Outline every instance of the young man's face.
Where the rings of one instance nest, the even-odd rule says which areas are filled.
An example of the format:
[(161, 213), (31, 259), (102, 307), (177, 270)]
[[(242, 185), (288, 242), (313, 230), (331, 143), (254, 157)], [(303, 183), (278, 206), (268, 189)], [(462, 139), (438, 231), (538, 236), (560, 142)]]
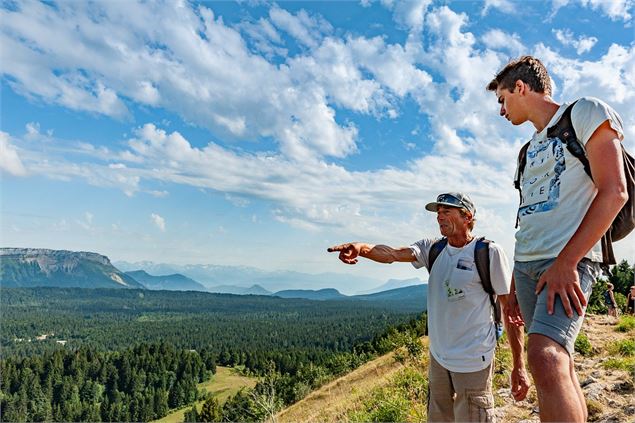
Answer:
[(457, 207), (438, 206), (437, 211), (437, 220), (442, 237), (450, 237), (454, 235), (463, 234), (467, 233), (468, 229), (469, 219), (461, 214), (460, 209)]
[(511, 91), (506, 88), (499, 87), (496, 91), (496, 95), (500, 106), (500, 115), (504, 117), (514, 125), (518, 125), (523, 123), (527, 120), (524, 114), (522, 106), (520, 103), (520, 90), (517, 86)]

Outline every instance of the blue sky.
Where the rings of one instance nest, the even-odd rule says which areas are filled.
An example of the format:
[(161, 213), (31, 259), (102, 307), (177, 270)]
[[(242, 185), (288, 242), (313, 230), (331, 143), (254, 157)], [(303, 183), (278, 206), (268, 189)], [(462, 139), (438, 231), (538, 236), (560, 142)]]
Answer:
[[(471, 194), (478, 208), (476, 233), (499, 242), (512, 257), (516, 193), (511, 186), (517, 151), (534, 130), (529, 124), (513, 128), (497, 114), (496, 98), (483, 87), (510, 58), (529, 53), (542, 59), (552, 74), (557, 102), (567, 102), (584, 95), (597, 96), (612, 105), (624, 119), (627, 149), (635, 151), (635, 42), (633, 1), (561, 0), (517, 3), (505, 0), (442, 2), (416, 1), (284, 2), (250, 1), (238, 2), (3, 2), (0, 6), (1, 125), (0, 129), (1, 213), (1, 246), (96, 251), (116, 260), (193, 264), (247, 265), (268, 270), (285, 269), (311, 273), (346, 272), (383, 279), (427, 276), (407, 265), (385, 266), (364, 261), (351, 268), (325, 252), (329, 245), (356, 240), (400, 246), (437, 233), (434, 216), (422, 208), (441, 191), (460, 190)], [(619, 257), (635, 261), (634, 235), (616, 245)]]

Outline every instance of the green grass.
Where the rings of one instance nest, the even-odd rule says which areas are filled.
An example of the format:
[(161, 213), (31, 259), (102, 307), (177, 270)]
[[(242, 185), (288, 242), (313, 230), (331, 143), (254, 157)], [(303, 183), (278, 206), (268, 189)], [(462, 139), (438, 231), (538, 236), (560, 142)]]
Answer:
[(610, 344), (607, 349), (611, 355), (619, 355), (627, 357), (631, 357), (635, 356), (635, 339), (625, 339), (627, 340), (616, 341)]
[[(216, 374), (208, 381), (198, 384), (199, 390), (206, 391), (211, 394), (222, 404), (230, 397), (236, 394), (242, 387), (253, 387), (257, 383), (256, 379), (243, 376), (238, 373), (235, 369), (218, 366)], [(191, 403), (190, 405), (175, 411), (160, 419), (155, 421), (157, 423), (174, 423), (183, 422), (184, 418), (184, 413), (192, 407)], [(199, 412), (204, 400), (196, 402), (198, 412)]]
[(623, 370), (631, 372), (635, 372), (635, 358), (631, 357), (626, 358), (609, 358), (603, 363), (603, 367), (607, 370)]
[(622, 316), (621, 316), (615, 329), (616, 331), (623, 332), (628, 332), (634, 329), (635, 329), (635, 316), (626, 315)]

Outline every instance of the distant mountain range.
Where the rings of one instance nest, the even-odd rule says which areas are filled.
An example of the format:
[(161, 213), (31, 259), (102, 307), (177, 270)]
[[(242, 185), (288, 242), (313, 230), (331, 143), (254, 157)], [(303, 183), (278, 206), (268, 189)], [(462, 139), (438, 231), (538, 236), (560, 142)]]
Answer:
[(348, 297), (342, 294), (337, 290), (333, 288), (325, 288), (327, 289), (313, 290), (287, 290), (279, 291), (272, 295), (283, 298), (299, 298), (315, 300), (326, 300), (348, 298), (354, 298), (352, 297)]
[(242, 293), (239, 288), (250, 288), (256, 285), (271, 293), (287, 290), (295, 290), (299, 289), (314, 290), (333, 288), (344, 294), (364, 294), (411, 285), (422, 282), (416, 278), (403, 281), (393, 280), (384, 283), (380, 280), (356, 275), (333, 273), (310, 274), (291, 271), (267, 271), (245, 266), (195, 265), (175, 265), (145, 261), (132, 263), (123, 261), (118, 261), (113, 264), (123, 271), (137, 270), (142, 269), (153, 275), (182, 274), (202, 284), (212, 292)]
[(76, 252), (61, 250), (18, 248), (0, 248), (0, 287), (31, 287), (42, 286), (98, 288), (127, 288), (144, 289), (144, 286), (134, 279), (114, 267), (106, 256), (90, 252)]
[(374, 293), (410, 286), (424, 284), (419, 278), (412, 278), (403, 280), (395, 279), (391, 279), (382, 285), (381, 285), (369, 290), (358, 292), (357, 295), (371, 294)]
[(240, 295), (272, 295), (271, 291), (267, 290), (259, 285), (255, 284), (249, 287), (241, 287), (233, 285), (223, 285), (211, 287), (206, 290), (214, 293), (224, 293)]
[(154, 276), (149, 274), (143, 270), (139, 270), (127, 272), (125, 273), (142, 284), (147, 288), (153, 290), (168, 290), (191, 291), (207, 291), (207, 289), (201, 284), (192, 279), (180, 274), (175, 274), (159, 276)]

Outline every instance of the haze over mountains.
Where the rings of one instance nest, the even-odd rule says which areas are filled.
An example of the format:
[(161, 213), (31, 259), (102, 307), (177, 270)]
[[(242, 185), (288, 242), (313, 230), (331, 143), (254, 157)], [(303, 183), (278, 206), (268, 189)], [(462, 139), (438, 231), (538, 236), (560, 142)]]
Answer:
[[(330, 273), (312, 274), (290, 271), (267, 271), (246, 266), (198, 265), (178, 265), (149, 262), (132, 262), (118, 261), (113, 264), (123, 271), (130, 271), (142, 269), (151, 275), (182, 274), (202, 284), (212, 292), (218, 292), (242, 294), (246, 293), (257, 294), (261, 288), (271, 293), (287, 290), (317, 290), (329, 288), (333, 288), (346, 295), (363, 294), (370, 293), (424, 283), (417, 278), (404, 280), (391, 280), (385, 283), (380, 280), (349, 274)], [(249, 288), (253, 288), (253, 292), (245, 292)]]
[[(402, 289), (421, 284), (420, 279), (390, 280), (383, 284), (369, 278), (340, 274), (327, 273), (316, 275), (286, 271), (270, 272), (248, 267), (205, 265), (176, 266), (163, 264), (117, 262), (116, 268), (106, 256), (90, 252), (76, 252), (61, 250), (18, 248), (0, 248), (0, 287), (36, 287), (125, 288), (157, 290), (196, 291), (245, 295), (271, 295), (283, 298), (300, 298), (318, 300), (333, 300), (351, 298), (341, 292), (352, 292), (351, 286), (361, 287), (376, 286), (353, 297), (357, 299), (374, 299), (373, 295), (362, 295), (380, 292), (400, 297), (419, 291)], [(122, 272), (118, 267), (128, 271)], [(201, 283), (197, 277), (206, 282)]]

